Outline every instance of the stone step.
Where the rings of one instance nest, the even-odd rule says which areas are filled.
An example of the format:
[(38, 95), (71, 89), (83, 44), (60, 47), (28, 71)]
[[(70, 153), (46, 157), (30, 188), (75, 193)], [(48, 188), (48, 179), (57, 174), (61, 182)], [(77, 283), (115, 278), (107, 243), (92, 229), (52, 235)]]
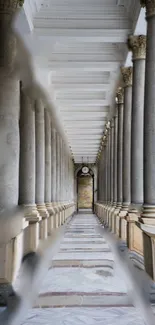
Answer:
[(53, 260), (51, 263), (53, 268), (54, 267), (82, 267), (86, 268), (93, 267), (112, 267), (113, 269), (114, 263), (114, 261), (112, 260), (104, 259), (97, 259), (96, 258), (95, 263), (93, 259), (86, 260), (84, 259), (71, 260), (67, 259), (63, 260), (56, 259), (58, 260)]
[(81, 306), (86, 307), (90, 307), (115, 306), (127, 306), (132, 305), (130, 300), (126, 293), (95, 293), (75, 292), (77, 293), (69, 292), (60, 292), (56, 293), (52, 292), (48, 292), (43, 294), (39, 296), (34, 306), (35, 308), (38, 307), (44, 308), (61, 307), (74, 307)]

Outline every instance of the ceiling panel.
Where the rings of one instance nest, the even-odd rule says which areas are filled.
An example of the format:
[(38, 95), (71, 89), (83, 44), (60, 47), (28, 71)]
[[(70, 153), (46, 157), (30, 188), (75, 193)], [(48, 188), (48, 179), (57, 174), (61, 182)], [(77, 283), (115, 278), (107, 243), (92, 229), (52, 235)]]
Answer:
[[(33, 33), (36, 43), (36, 61), (39, 66), (49, 71), (49, 81), (56, 109), (60, 112), (60, 116), (74, 157), (75, 162), (90, 161), (95, 162), (97, 154), (106, 123), (111, 116), (114, 107), (116, 86), (117, 87), (120, 74), (120, 66), (125, 62), (128, 50), (126, 44), (128, 35), (133, 32), (139, 8), (139, 1), (131, 0), (124, 0), (120, 1), (112, 0), (44, 0), (42, 4), (41, 8), (35, 16)], [(38, 55), (37, 43), (42, 45)]]

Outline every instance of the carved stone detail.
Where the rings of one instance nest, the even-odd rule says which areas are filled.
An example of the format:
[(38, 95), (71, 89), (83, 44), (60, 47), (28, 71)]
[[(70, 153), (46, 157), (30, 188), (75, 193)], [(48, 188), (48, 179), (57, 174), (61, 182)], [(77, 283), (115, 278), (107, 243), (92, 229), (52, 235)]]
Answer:
[(121, 87), (119, 87), (116, 93), (116, 95), (118, 102), (116, 103), (120, 104), (123, 104), (124, 102), (124, 89)]
[(154, 15), (155, 15), (155, 0), (140, 0), (141, 5), (142, 7), (146, 7), (146, 16), (148, 17)]
[(132, 50), (133, 56), (133, 60), (140, 59), (145, 59), (146, 55), (146, 36), (144, 35), (140, 35), (136, 36), (134, 35), (133, 37), (133, 35), (129, 37), (128, 42), (128, 47), (131, 52)]
[(132, 71), (133, 71), (132, 67), (122, 67), (121, 69), (124, 85), (124, 87), (132, 86)]

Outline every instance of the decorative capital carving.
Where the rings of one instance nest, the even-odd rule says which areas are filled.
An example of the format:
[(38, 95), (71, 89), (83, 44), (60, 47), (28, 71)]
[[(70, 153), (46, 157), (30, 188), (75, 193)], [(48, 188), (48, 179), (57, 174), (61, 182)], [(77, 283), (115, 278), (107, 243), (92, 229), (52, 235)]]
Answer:
[(24, 0), (0, 0), (0, 12), (4, 12), (4, 10), (6, 14), (6, 10), (11, 12), (12, 10), (12, 12), (16, 10), (18, 7), (22, 7), (24, 3)]
[(116, 93), (117, 101), (118, 104), (123, 104), (124, 102), (124, 89), (121, 87), (119, 87)]
[(132, 71), (133, 71), (132, 67), (122, 67), (121, 70), (124, 83), (124, 87), (132, 86)]
[(141, 5), (142, 7), (146, 7), (146, 16), (148, 17), (154, 15), (155, 15), (155, 0), (140, 0)]
[[(22, 7), (24, 3), (24, 0), (0, 0), (0, 28), (5, 30), (7, 28), (11, 26), (12, 20), (14, 17), (14, 15), (19, 7)], [(3, 31), (2, 34), (3, 36), (3, 33), (6, 31)]]
[(131, 35), (133, 36), (129, 36), (128, 43), (128, 47), (131, 52), (132, 50), (133, 56), (133, 60), (140, 59), (145, 59), (146, 55), (146, 36), (144, 35), (139, 35), (137, 36), (133, 35), (135, 36)]

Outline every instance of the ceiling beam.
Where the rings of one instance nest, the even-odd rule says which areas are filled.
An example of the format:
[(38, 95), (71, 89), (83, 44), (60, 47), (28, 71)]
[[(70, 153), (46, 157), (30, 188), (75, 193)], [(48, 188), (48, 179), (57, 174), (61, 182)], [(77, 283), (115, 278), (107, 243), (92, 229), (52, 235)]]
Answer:
[(67, 107), (69, 108), (74, 106), (75, 107), (94, 106), (92, 107), (101, 106), (108, 106), (109, 102), (108, 100), (104, 99), (98, 99), (100, 100), (94, 99), (96, 100), (92, 99), (86, 99), (82, 100), (81, 98), (81, 100), (75, 99), (65, 99), (61, 100), (56, 100), (57, 103), (60, 108), (63, 104), (63, 107)]
[(39, 38), (43, 37), (50, 37), (50, 42), (66, 42), (64, 41), (71, 42), (95, 42), (114, 43), (125, 43), (128, 35), (132, 33), (132, 29), (120, 29), (122, 28), (116, 29), (110, 28), (104, 29), (100, 28), (94, 29), (90, 28), (84, 29), (86, 28), (78, 28), (80, 29), (74, 28), (50, 28), (46, 27), (48, 28), (35, 28), (34, 31), (34, 37), (38, 37), (39, 35)]
[(93, 61), (89, 62), (81, 62), (77, 61), (71, 62), (57, 62), (57, 61), (53, 63), (48, 60), (45, 62), (43, 59), (41, 63), (40, 63), (43, 68), (48, 68), (52, 71), (63, 70), (71, 70), (73, 71), (82, 70), (82, 72), (87, 71), (92, 71), (107, 72), (114, 71), (120, 67), (122, 63), (118, 62), (110, 62), (109, 60), (106, 62), (97, 62)]
[(67, 83), (62, 84), (58, 84), (58, 83), (54, 86), (56, 97), (60, 92), (61, 94), (66, 93), (72, 93), (72, 91), (81, 92), (94, 92), (109, 91), (109, 84), (97, 84), (89, 83), (91, 84), (85, 83), (80, 83), (74, 84), (70, 83), (66, 84)]

